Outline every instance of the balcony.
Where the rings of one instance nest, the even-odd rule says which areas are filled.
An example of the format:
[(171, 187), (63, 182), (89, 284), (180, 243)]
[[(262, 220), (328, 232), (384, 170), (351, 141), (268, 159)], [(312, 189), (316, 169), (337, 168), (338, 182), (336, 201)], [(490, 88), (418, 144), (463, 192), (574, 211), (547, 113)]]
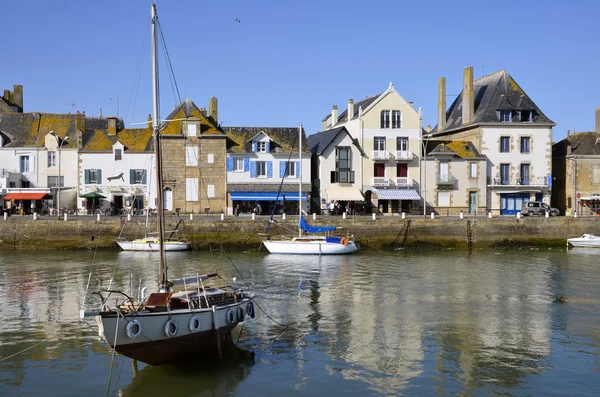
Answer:
[(413, 186), (413, 179), (408, 177), (397, 177), (396, 180), (396, 186), (403, 187), (409, 187)]
[(451, 190), (457, 187), (457, 179), (453, 176), (450, 174), (442, 174), (436, 176), (436, 183), (438, 187), (438, 189), (443, 190)]
[(330, 178), (330, 182), (333, 183), (354, 183), (355, 179), (355, 172), (353, 171), (331, 171)]
[(393, 157), (392, 154), (388, 151), (382, 150), (375, 150), (377, 151), (373, 151), (373, 160), (378, 161), (386, 161), (394, 158)]
[(390, 178), (384, 177), (374, 177), (373, 180), (373, 187), (386, 187), (390, 186)]
[(396, 152), (396, 160), (399, 161), (411, 161), (413, 158), (413, 154), (411, 151), (403, 150), (399, 150), (397, 151)]
[(533, 178), (493, 178), (489, 186), (547, 186), (547, 179), (544, 177), (537, 177)]

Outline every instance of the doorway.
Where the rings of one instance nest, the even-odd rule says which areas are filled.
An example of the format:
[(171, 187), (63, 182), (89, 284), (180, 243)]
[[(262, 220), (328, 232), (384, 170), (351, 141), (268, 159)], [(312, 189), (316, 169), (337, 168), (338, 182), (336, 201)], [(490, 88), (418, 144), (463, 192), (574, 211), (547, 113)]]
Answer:
[(173, 211), (173, 200), (172, 191), (170, 188), (166, 188), (163, 192), (164, 210)]
[(469, 192), (469, 213), (472, 215), (476, 215), (477, 203), (477, 192)]

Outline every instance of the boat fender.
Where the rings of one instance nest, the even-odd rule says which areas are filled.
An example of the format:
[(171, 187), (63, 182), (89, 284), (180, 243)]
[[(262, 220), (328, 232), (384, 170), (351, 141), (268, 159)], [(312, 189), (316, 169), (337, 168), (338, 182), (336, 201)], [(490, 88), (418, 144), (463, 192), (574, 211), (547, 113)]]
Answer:
[(164, 330), (166, 335), (169, 337), (172, 337), (176, 335), (178, 330), (178, 328), (177, 323), (172, 320), (168, 320), (165, 324)]
[(191, 317), (189, 323), (189, 330), (193, 333), (195, 333), (199, 331), (201, 327), (201, 324), (200, 319), (198, 315), (195, 315)]
[(126, 333), (128, 337), (133, 339), (139, 336), (142, 332), (142, 327), (141, 323), (137, 320), (133, 320), (129, 321), (126, 327)]
[(226, 318), (227, 324), (231, 324), (235, 322), (235, 315), (233, 311), (234, 310), (229, 309), (226, 313)]
[(240, 322), (244, 321), (245, 313), (244, 314), (244, 309), (242, 307), (238, 307), (237, 312), (237, 318), (238, 322)]
[(249, 302), (246, 309), (246, 313), (252, 318), (256, 317), (255, 316), (254, 306), (252, 302)]
[(349, 241), (348, 238), (345, 237), (341, 239), (340, 242), (342, 245), (347, 246)]

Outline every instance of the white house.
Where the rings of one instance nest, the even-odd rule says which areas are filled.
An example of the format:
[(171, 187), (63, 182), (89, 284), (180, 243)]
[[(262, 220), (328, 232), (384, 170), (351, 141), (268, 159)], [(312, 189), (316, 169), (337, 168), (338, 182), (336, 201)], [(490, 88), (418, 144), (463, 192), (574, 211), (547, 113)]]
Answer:
[[(273, 213), (297, 213), (301, 185), (303, 209), (307, 213), (311, 186), (310, 173), (310, 165), (311, 157), (304, 130), (297, 127), (222, 127), (226, 134), (235, 144), (228, 149), (227, 158), (227, 201), (228, 213), (233, 214), (250, 213), (258, 209), (263, 216)], [(299, 139), (303, 140), (301, 153), (299, 153)]]

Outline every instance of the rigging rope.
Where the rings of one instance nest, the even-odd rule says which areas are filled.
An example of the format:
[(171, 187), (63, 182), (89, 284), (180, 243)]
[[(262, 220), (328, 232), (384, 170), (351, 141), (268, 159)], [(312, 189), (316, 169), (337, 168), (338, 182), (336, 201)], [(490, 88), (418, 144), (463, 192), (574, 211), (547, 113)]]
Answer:
[[(267, 226), (265, 233), (268, 237), (268, 232), (270, 227), (273, 222), (274, 215), (277, 204), (278, 203), (280, 194), (282, 194), (282, 189), (285, 177), (286, 177), (291, 157), (295, 147), (295, 142), (293, 142), (291, 150), (290, 148), (290, 153), (286, 162), (285, 170), (284, 175), (281, 179), (277, 196), (275, 202), (275, 204), (271, 212), (270, 220)], [(301, 207), (301, 202), (302, 198), (300, 195), (299, 200), (299, 207)], [(301, 163), (299, 166), (301, 167)]]

